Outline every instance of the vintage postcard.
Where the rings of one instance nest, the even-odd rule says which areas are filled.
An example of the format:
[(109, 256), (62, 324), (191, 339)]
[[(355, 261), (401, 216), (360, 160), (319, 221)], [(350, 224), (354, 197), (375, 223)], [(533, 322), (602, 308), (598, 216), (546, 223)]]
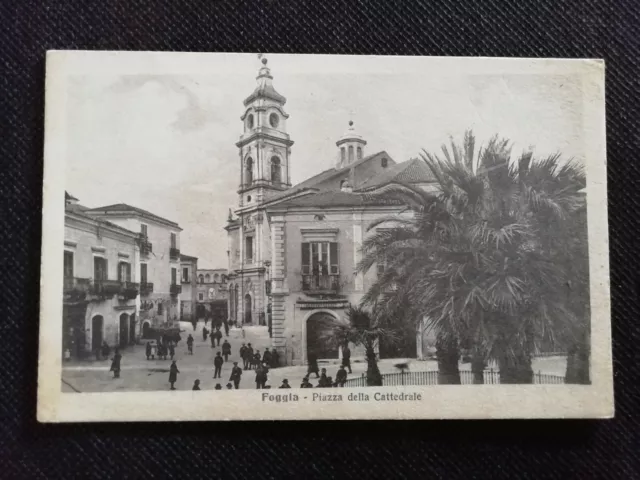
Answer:
[(52, 51), (47, 56), (38, 418), (42, 422), (322, 419), (609, 418), (614, 414), (610, 329), (604, 89), (604, 63), (599, 60), (455, 58), (243, 54)]

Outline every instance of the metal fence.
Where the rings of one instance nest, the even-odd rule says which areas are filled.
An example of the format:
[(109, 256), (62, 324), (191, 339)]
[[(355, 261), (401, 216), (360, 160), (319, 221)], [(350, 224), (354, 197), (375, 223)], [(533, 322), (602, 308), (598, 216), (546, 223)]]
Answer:
[[(423, 385), (438, 385), (438, 371), (420, 371), (418, 372), (410, 372), (386, 374), (382, 375), (383, 386), (400, 386), (404, 385), (408, 386)], [(534, 374), (534, 384), (564, 384), (565, 380), (563, 376), (548, 374), (538, 372)], [(498, 370), (488, 369), (483, 372), (484, 384), (500, 384), (500, 374)], [(362, 373), (362, 376), (348, 379), (344, 387), (366, 387), (366, 375)], [(470, 371), (460, 371), (460, 376), (461, 384), (466, 385), (473, 384), (474, 374)]]

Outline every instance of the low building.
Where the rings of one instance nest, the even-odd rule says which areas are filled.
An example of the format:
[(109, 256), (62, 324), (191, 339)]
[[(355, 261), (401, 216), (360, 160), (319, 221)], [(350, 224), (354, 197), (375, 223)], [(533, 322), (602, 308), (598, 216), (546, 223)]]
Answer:
[(140, 304), (139, 293), (140, 285), (136, 267), (139, 263), (140, 251), (137, 234), (113, 223), (94, 217), (87, 213), (87, 208), (77, 203), (77, 199), (66, 193), (65, 204), (65, 223), (63, 271), (63, 352), (74, 358), (82, 358), (95, 353), (105, 341), (111, 348), (115, 346), (124, 347), (135, 342), (139, 335), (138, 314)]
[(227, 281), (228, 277), (228, 273), (227, 269), (197, 269), (197, 288), (196, 311), (199, 319), (213, 319), (215, 323), (221, 322), (229, 318), (228, 305), (229, 294)]
[(122, 203), (91, 209), (85, 212), (93, 217), (104, 220), (136, 233), (140, 246), (140, 260), (135, 266), (140, 282), (140, 319), (143, 338), (150, 338), (153, 328), (172, 327), (178, 326), (180, 311), (180, 295), (183, 287), (179, 277), (180, 261), (180, 234), (182, 230), (177, 223), (136, 207)]
[(182, 291), (180, 295), (180, 320), (190, 322), (196, 317), (197, 291), (197, 257), (181, 254), (181, 277)]

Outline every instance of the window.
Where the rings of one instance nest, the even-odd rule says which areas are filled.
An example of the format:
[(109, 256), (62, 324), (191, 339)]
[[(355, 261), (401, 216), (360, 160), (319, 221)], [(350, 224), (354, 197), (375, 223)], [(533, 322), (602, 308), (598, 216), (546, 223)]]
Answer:
[(344, 163), (346, 159), (346, 151), (345, 147), (341, 147), (341, 161)]
[(171, 233), (170, 236), (171, 248), (176, 249), (177, 247), (177, 236), (175, 233)]
[(245, 166), (245, 184), (250, 186), (253, 182), (253, 159), (250, 157), (246, 159)]
[(215, 273), (217, 274), (214, 274), (214, 282), (217, 282), (215, 283), (219, 282), (219, 274)]
[(96, 256), (94, 258), (94, 280), (105, 280), (108, 278), (107, 261), (105, 258)]
[(204, 301), (204, 293), (200, 292), (198, 294), (198, 301)]
[(302, 275), (309, 275), (320, 276), (331, 275), (335, 275), (339, 274), (338, 242), (304, 242), (302, 245)]
[(280, 183), (281, 181), (281, 166), (280, 159), (277, 157), (272, 157), (271, 162), (271, 178), (272, 182)]
[(381, 162), (381, 166), (384, 168), (387, 168), (388, 164), (388, 159), (386, 158), (382, 158)]
[(64, 278), (72, 278), (74, 275), (74, 256), (73, 252), (69, 251), (64, 251)]
[(275, 113), (271, 113), (269, 117), (269, 122), (272, 128), (277, 128), (279, 124), (279, 116)]
[(141, 235), (146, 238), (148, 235), (148, 226), (145, 224), (141, 224)]
[(184, 283), (188, 283), (190, 282), (189, 277), (189, 269), (188, 267), (184, 267), (182, 273), (182, 280)]
[(251, 195), (247, 196), (247, 201), (248, 203), (251, 202), (252, 197), (250, 196)]
[(159, 301), (157, 305), (157, 309), (158, 315), (163, 315), (163, 305), (161, 301)]
[(198, 277), (198, 280), (200, 284), (203, 284), (204, 282), (204, 277), (201, 273)]
[(249, 130), (253, 129), (254, 125), (254, 118), (252, 114), (249, 114), (247, 117), (247, 121), (246, 123)]
[(362, 153), (363, 155), (362, 148), (363, 147), (357, 147), (357, 159), (360, 160), (362, 159)]
[(207, 274), (205, 276), (205, 283), (208, 283), (206, 284), (210, 283), (211, 279), (210, 280), (210, 276), (211, 275)]
[(121, 282), (130, 282), (131, 280), (131, 264), (127, 262), (120, 262), (118, 266), (118, 281)]
[(349, 163), (353, 162), (354, 158), (354, 148), (353, 146), (349, 146), (348, 149), (348, 159)]
[(140, 266), (140, 281), (143, 285), (144, 284), (148, 283), (147, 276), (147, 264), (145, 263), (141, 263)]
[(245, 259), (248, 263), (252, 263), (253, 261), (253, 237), (249, 236), (248, 235), (245, 239)]
[(177, 277), (177, 269), (175, 268), (171, 268), (171, 285), (176, 285)]

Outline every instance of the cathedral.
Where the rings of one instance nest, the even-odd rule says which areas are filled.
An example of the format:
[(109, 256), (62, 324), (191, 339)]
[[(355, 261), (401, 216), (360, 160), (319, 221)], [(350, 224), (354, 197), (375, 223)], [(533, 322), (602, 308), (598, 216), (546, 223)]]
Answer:
[[(359, 274), (355, 268), (360, 259), (360, 247), (371, 222), (382, 216), (397, 213), (400, 208), (365, 199), (362, 193), (394, 181), (408, 183), (427, 189), (433, 184), (433, 178), (422, 161), (415, 159), (397, 163), (384, 151), (366, 155), (367, 142), (356, 130), (352, 121), (345, 132), (336, 142), (335, 166), (296, 185), (291, 184), (291, 168), (306, 159), (297, 159), (292, 152), (294, 142), (287, 132), (288, 115), (285, 110), (286, 98), (275, 90), (267, 59), (263, 58), (255, 90), (244, 100), (243, 131), (236, 145), (238, 149), (239, 180), (237, 208), (230, 210), (227, 224), (229, 267), (229, 317), (238, 324), (268, 325), (273, 347), (279, 350), (282, 365), (305, 365), (310, 352), (320, 359), (339, 359), (340, 348), (327, 341), (326, 318), (341, 318), (350, 304), (356, 305), (375, 280), (378, 269)], [(416, 356), (416, 341), (402, 352), (387, 351), (380, 345), (380, 356)], [(357, 346), (353, 346), (354, 357), (359, 356)]]

